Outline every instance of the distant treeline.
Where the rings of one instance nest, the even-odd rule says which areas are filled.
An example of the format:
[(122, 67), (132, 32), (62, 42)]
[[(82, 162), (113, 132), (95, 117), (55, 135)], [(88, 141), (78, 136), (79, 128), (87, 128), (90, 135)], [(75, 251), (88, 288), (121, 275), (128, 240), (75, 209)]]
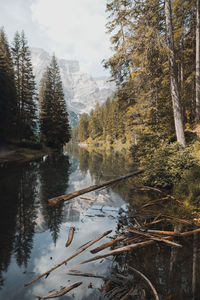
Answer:
[(196, 128), (200, 118), (200, 40), (199, 0), (167, 0), (163, 1), (157, 0), (107, 0), (107, 12), (108, 16), (107, 29), (111, 36), (112, 48), (114, 52), (113, 56), (105, 62), (105, 67), (109, 69), (118, 88), (118, 90), (113, 101), (108, 100), (101, 107), (97, 105), (90, 115), (82, 114), (78, 128), (78, 137), (81, 142), (89, 138), (93, 140), (111, 140), (121, 139), (125, 142), (129, 138), (136, 144), (141, 136), (147, 135), (157, 136), (161, 140), (176, 139), (184, 148), (185, 144), (185, 131)]
[(41, 143), (51, 148), (60, 149), (70, 139), (70, 129), (68, 121), (68, 117), (59, 69), (54, 54), (50, 64), (44, 71), (43, 77), (41, 81), (40, 92), (38, 97), (31, 59), (31, 53), (24, 32), (20, 34), (17, 31), (11, 46), (9, 45), (3, 28), (0, 29), (0, 143), (12, 142), (19, 143), (26, 143), (30, 145)]

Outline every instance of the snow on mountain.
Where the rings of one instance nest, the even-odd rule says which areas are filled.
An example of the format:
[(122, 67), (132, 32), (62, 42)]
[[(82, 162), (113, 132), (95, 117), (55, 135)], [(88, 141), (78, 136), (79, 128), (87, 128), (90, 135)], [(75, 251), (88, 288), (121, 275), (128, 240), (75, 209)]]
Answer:
[[(86, 73), (80, 72), (79, 61), (74, 60), (57, 59), (59, 65), (63, 86), (65, 97), (72, 125), (75, 125), (81, 113), (89, 113), (95, 106), (97, 102), (101, 105), (105, 102), (107, 98), (112, 96), (116, 88), (114, 82), (108, 82), (109, 78), (105, 77), (99, 77), (95, 78)], [(46, 67), (51, 61), (51, 55), (47, 52), (42, 49), (38, 48), (32, 48), (31, 51), (33, 69), (36, 79), (37, 87), (39, 88), (40, 81), (43, 73)]]

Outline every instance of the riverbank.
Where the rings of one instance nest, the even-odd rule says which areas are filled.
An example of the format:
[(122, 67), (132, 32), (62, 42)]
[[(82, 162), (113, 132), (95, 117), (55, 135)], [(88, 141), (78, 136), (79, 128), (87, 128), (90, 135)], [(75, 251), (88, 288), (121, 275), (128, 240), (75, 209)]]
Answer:
[(8, 144), (10, 145), (5, 145), (1, 147), (0, 152), (0, 164), (5, 163), (18, 162), (22, 163), (28, 161), (36, 160), (42, 157), (47, 153), (46, 149), (35, 149), (22, 147), (12, 144)]

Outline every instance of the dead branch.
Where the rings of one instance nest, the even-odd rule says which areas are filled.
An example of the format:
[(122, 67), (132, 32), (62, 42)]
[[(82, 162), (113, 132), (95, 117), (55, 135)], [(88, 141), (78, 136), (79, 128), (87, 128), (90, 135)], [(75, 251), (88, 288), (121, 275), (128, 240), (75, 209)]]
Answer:
[(71, 243), (73, 239), (75, 228), (76, 227), (70, 227), (69, 232), (68, 239), (65, 245), (65, 247), (68, 247)]
[(131, 270), (139, 275), (144, 279), (151, 289), (154, 295), (156, 300), (159, 300), (159, 297), (156, 290), (150, 281), (144, 274), (132, 267), (128, 266), (127, 266), (129, 270)]
[(156, 204), (162, 201), (168, 200), (171, 198), (167, 196), (165, 197), (154, 200), (148, 202), (139, 208), (140, 209), (144, 209), (144, 208), (149, 206), (152, 205)]
[(77, 256), (91, 246), (101, 239), (113, 231), (111, 230), (110, 230), (106, 232), (101, 235), (93, 241), (89, 243), (85, 246), (81, 248), (78, 252), (75, 253), (71, 256), (57, 265), (52, 268), (44, 273), (35, 278), (31, 281), (25, 284), (24, 286), (27, 286), (40, 279), (53, 271), (58, 268), (62, 265), (66, 263), (72, 259)]
[(52, 198), (48, 200), (49, 204), (54, 205), (58, 204), (59, 202), (63, 202), (74, 198), (76, 197), (87, 193), (101, 188), (104, 187), (108, 186), (120, 181), (137, 175), (142, 173), (143, 171), (144, 170), (139, 170), (141, 171), (134, 172), (120, 177), (115, 179), (110, 180), (99, 185), (94, 185), (83, 189), (66, 195), (62, 195), (54, 198)]
[(111, 251), (103, 255), (96, 256), (90, 259), (84, 261), (80, 264), (83, 264), (97, 260), (108, 257), (108, 256), (112, 256), (120, 254), (125, 252), (134, 250), (134, 249), (143, 247), (149, 245), (153, 244), (156, 242), (153, 240), (149, 240), (147, 241), (135, 244), (133, 244), (121, 247)]
[(114, 245), (120, 241), (124, 240), (126, 237), (125, 235), (122, 235), (113, 240), (101, 245), (101, 246), (98, 247), (90, 251), (92, 254), (98, 253), (99, 252), (107, 248), (112, 246), (113, 245)]
[(108, 280), (109, 279), (103, 276), (90, 273), (75, 272), (71, 272), (73, 271), (69, 272), (66, 274), (73, 276), (89, 277), (94, 278), (99, 278), (104, 280)]
[(76, 283), (71, 285), (67, 287), (62, 288), (58, 291), (51, 293), (46, 296), (35, 296), (40, 299), (45, 299), (56, 298), (66, 294), (67, 293), (73, 289), (81, 285), (82, 283), (83, 282), (78, 282)]
[(181, 233), (180, 232), (180, 236), (187, 236), (200, 232), (200, 228), (194, 230)]
[(176, 236), (180, 236), (180, 233), (179, 232), (169, 231), (154, 230), (148, 229), (147, 232), (149, 233), (153, 233), (161, 235), (167, 235)]
[(163, 242), (170, 245), (171, 246), (181, 247), (183, 246), (179, 244), (174, 242), (170, 241), (167, 239), (168, 237), (163, 238), (157, 237), (148, 233), (145, 233), (135, 229), (130, 228), (126, 229), (130, 232), (141, 235), (147, 237), (156, 241)]

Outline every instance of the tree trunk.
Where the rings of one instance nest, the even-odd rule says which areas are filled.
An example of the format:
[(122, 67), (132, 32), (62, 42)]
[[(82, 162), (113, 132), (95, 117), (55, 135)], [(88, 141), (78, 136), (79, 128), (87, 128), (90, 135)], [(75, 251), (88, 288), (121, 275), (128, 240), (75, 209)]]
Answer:
[(171, 90), (171, 96), (173, 105), (174, 119), (176, 133), (177, 141), (184, 147), (185, 147), (185, 143), (184, 128), (182, 114), (182, 107), (179, 93), (178, 84), (175, 55), (174, 48), (173, 34), (172, 27), (172, 20), (171, 5), (171, 1), (169, 0), (165, 0), (165, 9), (166, 29), (166, 33), (167, 39), (169, 64), (170, 68)]
[(200, 120), (200, 0), (196, 0), (196, 121), (199, 122)]

